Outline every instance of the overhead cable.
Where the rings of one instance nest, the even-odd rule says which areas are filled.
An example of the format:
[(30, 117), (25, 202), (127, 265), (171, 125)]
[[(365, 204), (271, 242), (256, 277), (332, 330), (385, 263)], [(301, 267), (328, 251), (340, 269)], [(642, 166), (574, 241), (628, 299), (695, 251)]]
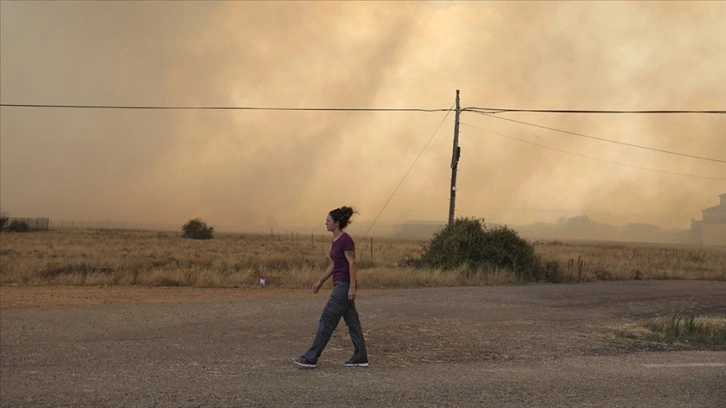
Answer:
[[(177, 106), (159, 105), (155, 106), (149, 105), (96, 105), (74, 104), (28, 104), (0, 103), (0, 107), (33, 108), (96, 109), (126, 109), (149, 110), (250, 110), (273, 111), (370, 111), (393, 112), (437, 112), (448, 111), (444, 108), (436, 108), (432, 109), (422, 108), (363, 108), (315, 107), (311, 108), (301, 107), (273, 107), (251, 106)], [(726, 110), (593, 110), (571, 109), (527, 109), (505, 108), (467, 107), (460, 110), (489, 114), (517, 112), (544, 113), (600, 114), (726, 114)]]
[(316, 107), (266, 107), (244, 106), (150, 106), (128, 105), (75, 105), (53, 104), (6, 104), (2, 103), (0, 106), (4, 107), (27, 108), (52, 108), (75, 109), (104, 109), (147, 110), (237, 110), (260, 111), (327, 111), (360, 112), (439, 112), (448, 111), (451, 109), (400, 108), (366, 108)]
[(570, 109), (523, 109), (501, 108), (492, 108), (466, 107), (461, 110), (466, 111), (485, 113), (502, 113), (517, 112), (540, 113), (560, 113), (583, 114), (726, 114), (726, 110), (592, 110)]
[(521, 139), (471, 125), (466, 123), (460, 122), (463, 125), (502, 137), (528, 144), (555, 151), (594, 160), (607, 163), (654, 172), (690, 177), (699, 178), (722, 181), (726, 181), (726, 178), (715, 177), (681, 173), (665, 170), (649, 168), (635, 165), (608, 160), (590, 156), (572, 152)]
[(570, 131), (554, 128), (517, 120), (512, 119), (481, 112), (476, 112), (488, 117), (512, 122), (534, 127), (568, 134), (572, 135), (606, 142), (616, 144), (632, 147), (674, 155), (696, 159), (722, 163), (726, 163), (726, 160), (694, 155), (661, 149), (640, 145), (624, 142), (598, 137)]
[(410, 166), (381, 209), (366, 231), (364, 236), (367, 236), (369, 232), (380, 216), (389, 203), (413, 168), (417, 162), (431, 142), (445, 121), (449, 114), (453, 109), (453, 104), (452, 108), (447, 110), (446, 109), (447, 113), (424, 145), (419, 153)]

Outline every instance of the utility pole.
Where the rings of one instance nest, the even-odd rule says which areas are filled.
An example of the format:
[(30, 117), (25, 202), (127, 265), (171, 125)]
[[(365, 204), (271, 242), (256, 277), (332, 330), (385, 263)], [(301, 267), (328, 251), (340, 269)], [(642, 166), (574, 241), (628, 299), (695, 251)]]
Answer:
[(448, 224), (452, 225), (454, 221), (456, 190), (457, 167), (460, 155), (460, 148), (458, 144), (459, 129), (460, 107), (459, 90), (456, 90), (456, 100), (455, 123), (454, 131), (453, 148), (451, 165), (452, 173), (451, 178), (450, 201)]

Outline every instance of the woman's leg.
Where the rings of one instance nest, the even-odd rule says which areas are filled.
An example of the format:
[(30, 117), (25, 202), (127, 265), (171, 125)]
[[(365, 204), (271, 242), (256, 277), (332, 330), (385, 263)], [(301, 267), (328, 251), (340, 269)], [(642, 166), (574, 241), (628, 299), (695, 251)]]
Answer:
[(335, 283), (333, 290), (329, 299), (325, 306), (320, 318), (319, 325), (312, 345), (308, 351), (302, 356), (310, 362), (316, 363), (331, 337), (341, 318), (348, 307), (348, 289), (349, 285), (346, 283)]
[(354, 353), (351, 360), (355, 362), (367, 362), (368, 359), (366, 346), (362, 328), (357, 310), (356, 310), (354, 301), (350, 301), (348, 307), (344, 312), (343, 317), (348, 328), (351, 340), (354, 346)]

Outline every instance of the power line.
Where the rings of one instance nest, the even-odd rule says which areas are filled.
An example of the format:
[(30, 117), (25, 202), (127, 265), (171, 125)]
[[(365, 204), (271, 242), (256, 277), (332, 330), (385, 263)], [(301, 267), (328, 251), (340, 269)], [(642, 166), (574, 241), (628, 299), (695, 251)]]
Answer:
[(315, 107), (311, 108), (299, 107), (265, 107), (243, 106), (147, 106), (125, 105), (75, 105), (53, 104), (0, 104), (1, 107), (30, 108), (47, 108), (51, 109), (55, 108), (70, 109), (107, 109), (130, 110), (236, 110), (259, 111), (331, 111), (354, 112), (442, 112), (451, 110), (443, 109), (405, 108), (357, 108)]
[(712, 158), (687, 154), (635, 144), (617, 141), (570, 131), (540, 125), (502, 117), (497, 116), (487, 113), (479, 112), (475, 112), (491, 118), (508, 121), (538, 128), (564, 133), (576, 136), (583, 137), (615, 144), (638, 148), (663, 153), (702, 160), (712, 161), (713, 162), (726, 163), (726, 160)]
[(674, 172), (666, 170), (655, 169), (639, 166), (613, 161), (598, 158), (568, 151), (552, 147), (537, 143), (524, 140), (475, 126), (461, 122), (461, 124), (489, 133), (502, 137), (528, 144), (555, 151), (594, 160), (607, 163), (649, 171), (682, 176), (700, 178), (722, 181), (726, 181), (726, 178), (722, 178)]
[[(273, 111), (368, 111), (391, 112), (442, 112), (448, 110), (443, 108), (426, 109), (422, 108), (351, 108), (319, 107), (315, 108), (295, 107), (267, 107), (245, 106), (174, 106), (160, 105), (156, 106), (130, 105), (86, 105), (80, 104), (76, 105), (68, 104), (16, 104), (0, 103), (0, 107), (33, 108), (95, 109), (125, 109), (148, 110), (250, 110)], [(544, 113), (598, 114), (726, 114), (726, 110), (589, 110), (567, 109), (530, 109), (468, 107), (461, 110), (466, 111), (489, 114), (517, 112)]]
[(523, 109), (501, 108), (490, 108), (468, 107), (461, 110), (467, 111), (492, 114), (495, 113), (521, 112), (538, 113), (560, 113), (583, 114), (726, 114), (726, 110), (583, 110), (561, 109)]
[(454, 105), (449, 109), (444, 111), (448, 112), (447, 113), (429, 138), (415, 159), (389, 197), (379, 212), (366, 231), (364, 236), (367, 236), (369, 232), (380, 216), (389, 203), (400, 187), (415, 165), (439, 130), (445, 121), (454, 106)]

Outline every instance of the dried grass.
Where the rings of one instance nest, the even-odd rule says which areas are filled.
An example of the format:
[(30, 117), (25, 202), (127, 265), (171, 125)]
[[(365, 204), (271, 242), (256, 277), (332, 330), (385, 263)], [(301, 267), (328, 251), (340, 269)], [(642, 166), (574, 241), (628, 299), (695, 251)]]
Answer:
[(566, 243), (556, 241), (552, 242), (540, 242), (535, 245), (536, 252), (545, 259), (556, 262), (566, 281), (662, 279), (681, 279), (726, 280), (726, 247), (710, 247), (691, 245), (650, 244), (636, 243), (617, 243), (575, 242)]
[[(324, 271), (330, 246), (330, 235), (285, 236), (234, 234), (217, 234), (216, 239), (203, 241), (182, 238), (180, 233), (124, 230), (84, 230), (73, 229), (26, 233), (1, 233), (0, 238), (0, 285), (127, 285), (217, 287), (254, 287), (262, 277), (270, 287), (308, 288)], [(612, 243), (581, 243), (537, 242), (534, 249), (545, 261), (555, 264), (562, 281), (624, 280), (631, 279), (695, 279), (726, 280), (726, 248)], [(412, 261), (419, 258), (424, 241), (373, 238), (356, 238), (361, 284), (368, 288), (398, 287), (490, 285), (517, 283), (517, 278), (507, 270), (469, 270), (464, 268), (451, 271), (411, 267)]]

